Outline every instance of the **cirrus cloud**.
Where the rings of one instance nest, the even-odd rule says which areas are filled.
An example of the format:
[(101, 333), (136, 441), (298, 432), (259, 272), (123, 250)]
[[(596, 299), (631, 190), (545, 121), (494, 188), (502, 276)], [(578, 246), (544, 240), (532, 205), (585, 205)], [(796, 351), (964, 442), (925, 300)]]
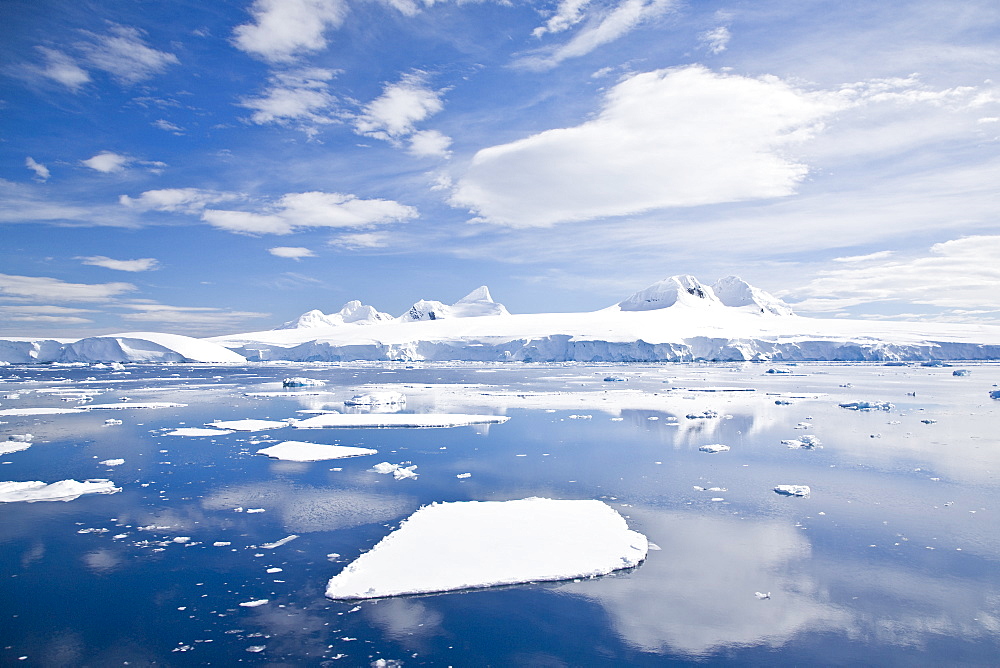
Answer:
[(64, 302), (84, 302), (105, 301), (124, 293), (136, 290), (136, 286), (130, 283), (118, 282), (95, 284), (72, 283), (49, 277), (40, 277), (0, 274), (0, 298), (15, 301), (34, 300)]
[(159, 268), (159, 261), (153, 258), (142, 258), (131, 260), (118, 260), (103, 256), (79, 257), (83, 264), (101, 267), (118, 271), (139, 272), (154, 270)]

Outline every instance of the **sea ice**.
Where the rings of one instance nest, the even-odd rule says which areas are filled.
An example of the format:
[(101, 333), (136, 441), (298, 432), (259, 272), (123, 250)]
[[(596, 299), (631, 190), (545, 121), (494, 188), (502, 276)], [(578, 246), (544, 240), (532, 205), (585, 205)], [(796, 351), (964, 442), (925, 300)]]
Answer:
[(7, 439), (8, 441), (19, 442), (23, 443), (26, 442), (31, 442), (34, 438), (33, 434), (27, 433), (25, 434), (15, 434), (9, 435)]
[(420, 508), (394, 531), (328, 581), (326, 595), (333, 599), (361, 599), (456, 590), (533, 582), (594, 577), (640, 564), (646, 557), (649, 543), (644, 535), (629, 529), (623, 517), (599, 500), (559, 500), (531, 498), (500, 502), (457, 502), (434, 504)]
[(109, 480), (103, 479), (94, 479), (81, 482), (69, 479), (49, 484), (39, 481), (17, 482), (9, 481), (0, 483), (0, 503), (23, 501), (27, 502), (46, 501), (71, 501), (85, 494), (110, 494), (122, 491)]
[(125, 460), (120, 458), (118, 459), (111, 459), (100, 461), (99, 464), (107, 466), (116, 466), (124, 464)]
[(273, 549), (279, 547), (292, 541), (298, 538), (300, 536), (293, 534), (274, 542), (270, 543), (261, 544), (259, 547), (262, 549)]
[(6, 409), (0, 410), (0, 416), (23, 416), (46, 415), (65, 414), (74, 413), (79, 414), (82, 410), (78, 408), (64, 408), (42, 407), (36, 408), (22, 408)]
[(394, 428), (451, 427), (480, 424), (497, 424), (505, 422), (510, 418), (505, 416), (493, 415), (439, 414), (339, 414), (331, 413), (319, 415), (296, 422), (292, 426), (302, 429), (329, 428)]
[(717, 453), (729, 451), (731, 449), (730, 446), (722, 444), (710, 444), (699, 447), (699, 451), (710, 453)]
[(110, 410), (133, 409), (149, 409), (172, 408), (180, 408), (188, 406), (182, 403), (164, 402), (128, 403), (118, 402), (120, 403), (96, 404), (90, 404), (80, 409), (85, 410)]
[(257, 607), (269, 603), (269, 599), (258, 599), (239, 603), (239, 606), (244, 607)]
[(382, 462), (373, 466), (372, 471), (382, 474), (392, 474), (396, 480), (401, 480), (409, 478), (416, 479), (419, 474), (415, 473), (416, 465), (405, 467), (400, 464), (392, 464), (388, 462)]
[(812, 449), (823, 448), (820, 441), (815, 435), (804, 435), (798, 439), (787, 439), (781, 440), (781, 443), (786, 445), (787, 447), (795, 449)]
[(287, 427), (290, 423), (286, 421), (279, 421), (255, 419), (242, 419), (244, 420), (220, 421), (205, 424), (210, 427), (217, 429), (239, 431), (259, 431)]
[(326, 384), (324, 381), (301, 377), (291, 377), (283, 379), (282, 383), (283, 387), (311, 387), (322, 386)]
[(294, 441), (286, 441), (269, 447), (258, 450), (257, 454), (263, 454), (273, 458), (287, 461), (308, 462), (335, 459), (377, 454), (377, 450), (365, 448), (322, 444)]
[(873, 411), (877, 410), (890, 411), (895, 407), (892, 403), (881, 401), (857, 401), (859, 402), (840, 403), (839, 406), (847, 409), (861, 411)]
[(0, 456), (26, 450), (31, 447), (32, 443), (29, 441), (21, 441), (9, 440), (5, 442), (0, 442)]
[(779, 485), (774, 487), (774, 491), (779, 494), (789, 496), (798, 496), (800, 497), (809, 495), (811, 492), (810, 487), (806, 485)]
[(393, 405), (406, 404), (406, 397), (401, 393), (393, 391), (380, 391), (356, 395), (343, 403), (348, 406), (365, 406), (388, 405)]
[(191, 428), (179, 428), (166, 433), (166, 435), (173, 436), (215, 436), (233, 433), (234, 432), (230, 430), (196, 427)]

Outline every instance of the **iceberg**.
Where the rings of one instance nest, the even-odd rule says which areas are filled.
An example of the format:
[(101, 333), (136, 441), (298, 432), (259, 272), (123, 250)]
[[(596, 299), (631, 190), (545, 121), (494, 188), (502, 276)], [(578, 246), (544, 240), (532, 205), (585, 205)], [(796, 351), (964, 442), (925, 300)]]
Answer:
[(109, 479), (94, 479), (81, 482), (70, 479), (48, 484), (38, 481), (16, 482), (12, 481), (0, 482), (0, 503), (17, 502), (60, 501), (71, 501), (85, 494), (110, 494), (120, 492), (121, 488), (115, 486)]
[(806, 485), (779, 485), (774, 488), (774, 492), (782, 495), (802, 497), (810, 495), (811, 491), (810, 487)]
[(438, 428), (488, 424), (498, 424), (506, 422), (509, 418), (505, 416), (493, 415), (443, 414), (346, 414), (328, 413), (297, 421), (291, 426), (300, 429), (335, 428)]
[(295, 441), (286, 441), (275, 445), (258, 450), (257, 452), (279, 460), (302, 462), (309, 462), (377, 454), (377, 450), (358, 447), (321, 444)]
[(709, 453), (717, 453), (730, 451), (730, 446), (723, 444), (707, 444), (699, 447), (699, 451)]
[(629, 529), (625, 520), (613, 509), (599, 500), (561, 500), (533, 498), (498, 502), (477, 501), (438, 503), (420, 508), (396, 529), (327, 582), (326, 597), (341, 600), (365, 599), (547, 581), (595, 577), (639, 565), (646, 557), (649, 543), (644, 535)]
[(314, 387), (326, 385), (325, 381), (324, 381), (301, 377), (289, 377), (282, 380), (282, 386), (287, 388), (292, 387)]

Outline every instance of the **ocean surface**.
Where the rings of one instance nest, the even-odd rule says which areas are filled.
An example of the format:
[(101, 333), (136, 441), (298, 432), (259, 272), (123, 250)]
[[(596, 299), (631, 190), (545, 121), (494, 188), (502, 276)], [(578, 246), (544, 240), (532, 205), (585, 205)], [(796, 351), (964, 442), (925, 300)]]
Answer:
[[(0, 444), (12, 435), (33, 434), (30, 448), (0, 456), (0, 481), (112, 480), (120, 493), (83, 495), (73, 501), (0, 502), (0, 665), (53, 666), (172, 665), (303, 665), (328, 666), (998, 665), (1000, 658), (1000, 401), (989, 398), (1000, 382), (1000, 364), (890, 366), (871, 364), (252, 364), (248, 365), (9, 366), (0, 368)], [(519, 498), (602, 499), (656, 546), (639, 567), (600, 578), (363, 601), (325, 599), (326, 582), (425, 503)], [(298, 420), (320, 411), (352, 412), (343, 400), (374, 390), (395, 390), (407, 396), (403, 412), (509, 415), (505, 424), (421, 429), (268, 429), (188, 437), (169, 433), (226, 419)], [(288, 440), (366, 447), (376, 455), (308, 463), (273, 460), (256, 450)], [(371, 470), (378, 462), (415, 466), (416, 478), (400, 479)], [(323, 386), (282, 389), (286, 376), (325, 381)], [(778, 485), (808, 485), (810, 494), (798, 498), (774, 492)], [(19, 408), (80, 408), (71, 413), (24, 415)], [(705, 445), (729, 445), (729, 451), (703, 452)], [(110, 403), (121, 409), (84, 409)]]

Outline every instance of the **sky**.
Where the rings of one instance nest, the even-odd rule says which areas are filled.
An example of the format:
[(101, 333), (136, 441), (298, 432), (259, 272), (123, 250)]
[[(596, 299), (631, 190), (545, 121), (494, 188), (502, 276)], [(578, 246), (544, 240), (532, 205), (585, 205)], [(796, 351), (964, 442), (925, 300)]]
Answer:
[(597, 310), (672, 274), (692, 274), (706, 284), (733, 274), (784, 299), (802, 316), (1000, 323), (1000, 4), (984, 1), (564, 0), (553, 2), (450, 0), (4, 0), (0, 5), (0, 336), (77, 338), (114, 332), (157, 331), (203, 336), (271, 329), (313, 308), (332, 313), (353, 298), (397, 316), (420, 298), (453, 303), (484, 283), (512, 313)]

